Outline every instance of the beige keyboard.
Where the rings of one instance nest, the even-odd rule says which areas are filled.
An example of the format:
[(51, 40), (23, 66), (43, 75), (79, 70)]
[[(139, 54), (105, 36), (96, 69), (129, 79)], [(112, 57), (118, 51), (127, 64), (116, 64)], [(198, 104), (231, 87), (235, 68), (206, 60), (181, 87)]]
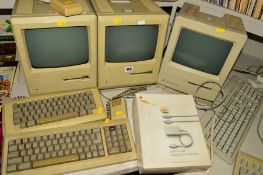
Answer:
[(39, 130), (32, 132), (17, 134), (5, 138), (4, 141), (2, 159), (2, 174), (17, 174), (21, 175), (26, 174), (57, 174), (82, 170), (124, 162), (134, 160), (136, 159), (136, 154), (130, 126), (127, 118), (127, 114), (125, 102), (123, 98), (114, 100), (111, 102), (113, 118), (108, 124), (103, 120), (68, 126), (53, 128), (45, 130)]
[(78, 91), (62, 93), (51, 94), (38, 96), (27, 98), (12, 100), (4, 104), (3, 108), (4, 126), (4, 131), (6, 135), (9, 135), (17, 133), (28, 132), (40, 130), (45, 129), (55, 128), (58, 126), (65, 126), (105, 119), (106, 117), (101, 98), (98, 89), (90, 89), (88, 90)]
[(263, 160), (250, 155), (240, 151), (238, 154), (235, 165), (233, 173), (233, 175), (263, 175)]
[[(262, 91), (253, 88), (249, 83), (241, 81), (237, 77), (233, 77), (228, 83), (225, 89), (227, 93), (225, 94), (227, 98), (225, 100), (223, 104), (216, 110), (217, 118), (215, 122), (214, 133), (213, 137), (214, 151), (217, 155), (226, 161), (227, 163), (232, 164), (234, 161), (239, 150), (250, 127), (254, 119), (257, 114), (258, 110), (262, 103)], [(206, 140), (209, 145), (210, 143), (211, 132), (212, 124), (213, 112), (208, 111), (201, 118), (201, 123)]]

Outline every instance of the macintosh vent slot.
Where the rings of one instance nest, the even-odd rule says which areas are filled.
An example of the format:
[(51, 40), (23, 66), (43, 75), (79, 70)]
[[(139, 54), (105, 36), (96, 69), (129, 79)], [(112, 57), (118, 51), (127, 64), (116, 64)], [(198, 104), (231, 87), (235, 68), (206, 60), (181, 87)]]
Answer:
[(154, 72), (152, 71), (146, 71), (142, 72), (137, 72), (129, 73), (132, 75), (145, 74), (152, 74)]
[(88, 76), (90, 75), (84, 75), (86, 76), (76, 77), (64, 79), (62, 80), (67, 81), (79, 80), (83, 80), (91, 78)]
[[(213, 89), (204, 85), (202, 85), (202, 88), (204, 88), (208, 90), (212, 90)], [(196, 86), (199, 87), (200, 85), (192, 82), (188, 82), (188, 83)]]

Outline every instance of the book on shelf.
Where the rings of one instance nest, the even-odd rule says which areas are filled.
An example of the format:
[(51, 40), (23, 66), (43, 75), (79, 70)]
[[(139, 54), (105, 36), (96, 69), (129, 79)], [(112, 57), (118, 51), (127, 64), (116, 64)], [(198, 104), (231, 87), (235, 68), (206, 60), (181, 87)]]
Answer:
[(11, 55), (15, 55), (16, 53), (16, 43), (14, 42), (0, 42), (0, 54), (1, 56), (6, 55), (6, 56)]
[[(235, 10), (236, 9), (236, 3), (237, 3), (236, 0), (230, 0), (228, 1), (228, 4), (225, 6), (227, 8), (227, 7), (233, 10)], [(227, 5), (228, 5), (228, 6)]]
[(262, 13), (263, 5), (263, 0), (257, 0), (257, 2), (254, 10), (253, 17), (259, 19), (260, 19), (262, 15), (261, 11)]
[(246, 15), (251, 16), (252, 16), (253, 13), (255, 8), (256, 0), (249, 0), (247, 11), (246, 10)]
[(235, 5), (234, 3), (235, 7), (233, 10), (235, 11), (238, 11), (241, 3), (241, 0), (236, 0)]
[[(14, 40), (14, 35), (12, 29), (11, 23), (10, 21), (11, 15), (0, 15), (0, 69), (8, 65), (13, 64), (12, 61), (14, 61), (16, 56), (16, 44)], [(0, 75), (0, 81), (1, 79), (1, 73)]]
[(260, 17), (260, 20), (263, 20), (263, 6), (262, 6), (259, 17)]
[(10, 19), (11, 15), (0, 15), (0, 42), (14, 41), (14, 37), (11, 25)]
[(239, 11), (241, 13), (245, 14), (246, 12), (247, 7), (248, 5), (248, 1), (246, 0), (242, 0), (240, 4)]
[(18, 62), (19, 61), (16, 61), (12, 58), (7, 59), (9, 58), (2, 57), (0, 54), (0, 106), (5, 100), (9, 99), (11, 94), (13, 83), (14, 78)]

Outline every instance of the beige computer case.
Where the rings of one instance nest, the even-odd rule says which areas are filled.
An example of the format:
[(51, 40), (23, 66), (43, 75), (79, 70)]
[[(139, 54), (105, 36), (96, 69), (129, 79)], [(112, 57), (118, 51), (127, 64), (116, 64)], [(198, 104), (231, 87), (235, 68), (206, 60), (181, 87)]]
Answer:
[[(98, 87), (102, 89), (118, 87), (139, 85), (156, 83), (158, 75), (161, 62), (167, 27), (168, 19), (169, 16), (159, 7), (151, 0), (143, 0), (121, 1), (116, 3), (115, 1), (91, 0), (93, 6), (98, 17)], [(145, 61), (127, 62), (122, 62), (114, 63), (106, 62), (105, 53), (105, 35), (107, 26), (120, 26), (124, 25), (159, 25), (159, 30), (156, 49), (153, 58)]]

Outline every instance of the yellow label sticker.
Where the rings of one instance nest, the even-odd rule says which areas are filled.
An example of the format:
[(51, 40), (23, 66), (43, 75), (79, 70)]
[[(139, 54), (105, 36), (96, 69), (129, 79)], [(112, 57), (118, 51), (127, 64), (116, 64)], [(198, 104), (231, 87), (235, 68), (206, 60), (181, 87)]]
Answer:
[(115, 18), (113, 22), (114, 24), (118, 24), (122, 22), (122, 19), (120, 18)]
[(118, 116), (123, 115), (123, 111), (117, 111), (114, 113)]
[(110, 119), (108, 118), (106, 118), (105, 121), (106, 124), (110, 123)]
[(100, 114), (104, 112), (102, 111), (104, 111), (102, 107), (99, 107), (97, 111), (99, 115)]
[(216, 32), (221, 33), (225, 32), (224, 31), (224, 28), (216, 28)]
[(57, 26), (61, 26), (66, 25), (67, 22), (64, 20), (60, 20), (56, 22)]

